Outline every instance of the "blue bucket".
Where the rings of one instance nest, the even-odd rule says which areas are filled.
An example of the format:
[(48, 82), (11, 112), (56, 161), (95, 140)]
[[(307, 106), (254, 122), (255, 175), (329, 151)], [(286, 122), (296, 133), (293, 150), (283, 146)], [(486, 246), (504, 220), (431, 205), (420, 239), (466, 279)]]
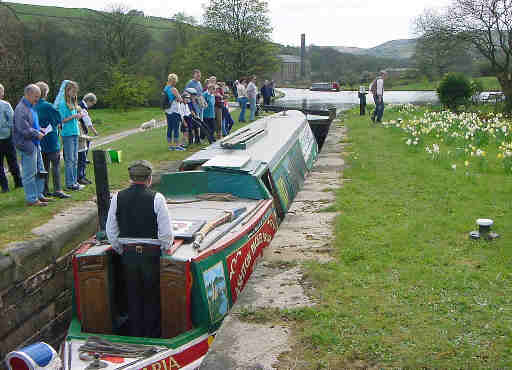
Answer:
[(37, 368), (43, 368), (51, 364), (57, 357), (56, 351), (49, 345), (43, 342), (39, 342), (23, 348), (19, 350), (10, 352), (5, 359), (10, 370), (33, 370)]

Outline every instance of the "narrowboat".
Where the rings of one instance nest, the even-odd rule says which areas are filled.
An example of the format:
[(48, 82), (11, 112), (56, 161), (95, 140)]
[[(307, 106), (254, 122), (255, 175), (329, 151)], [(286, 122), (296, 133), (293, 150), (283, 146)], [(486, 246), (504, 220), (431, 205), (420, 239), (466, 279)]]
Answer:
[[(137, 338), (123, 335), (124, 307), (129, 304), (122, 295), (119, 257), (107, 242), (91, 239), (81, 244), (73, 258), (74, 287), (73, 302), (73, 317), (56, 361), (61, 362), (53, 368), (74, 369), (149, 369), (154, 370), (197, 369), (206, 354), (223, 319), (236, 301), (252, 273), (254, 267), (273, 238), (281, 222), (317, 158), (318, 146), (304, 114), (298, 111), (288, 111), (286, 115), (277, 114), (260, 119), (184, 160), (179, 172), (163, 174), (156, 189), (165, 195), (172, 217), (176, 238), (172, 250), (160, 257), (161, 338)], [(32, 369), (38, 366), (41, 354), (31, 356), (28, 348), (9, 353), (6, 364), (12, 369)]]
[(274, 112), (281, 112), (291, 110), (298, 109), (305, 114), (313, 134), (317, 143), (318, 151), (320, 152), (330, 129), (331, 125), (337, 114), (337, 109), (334, 107), (326, 109), (317, 109), (309, 108), (306, 106), (302, 108), (298, 108), (282, 106), (264, 106), (262, 110)]
[(319, 82), (317, 83), (312, 83), (311, 88), (310, 86), (310, 91), (323, 91), (338, 92), (340, 91), (340, 87), (338, 83), (334, 82)]

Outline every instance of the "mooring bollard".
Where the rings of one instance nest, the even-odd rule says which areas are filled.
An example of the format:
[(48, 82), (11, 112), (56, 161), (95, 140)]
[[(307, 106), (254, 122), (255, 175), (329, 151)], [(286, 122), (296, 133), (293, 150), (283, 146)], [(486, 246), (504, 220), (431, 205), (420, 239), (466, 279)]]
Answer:
[(97, 201), (99, 225), (100, 231), (105, 231), (109, 207), (110, 205), (110, 197), (106, 152), (102, 150), (94, 150), (93, 155), (94, 171), (96, 187)]
[(365, 113), (366, 105), (366, 96), (368, 93), (366, 92), (366, 88), (363, 86), (361, 86), (359, 91), (358, 95), (360, 102), (360, 115), (363, 116), (367, 113)]
[(329, 113), (329, 118), (331, 121), (335, 119), (337, 115), (337, 109), (334, 107), (328, 109)]

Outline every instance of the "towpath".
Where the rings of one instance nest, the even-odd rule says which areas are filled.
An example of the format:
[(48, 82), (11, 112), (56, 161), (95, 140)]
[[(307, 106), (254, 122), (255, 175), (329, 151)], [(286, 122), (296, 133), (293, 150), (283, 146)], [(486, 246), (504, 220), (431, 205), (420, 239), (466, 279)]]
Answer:
[(340, 119), (335, 119), (318, 160), (303, 187), (298, 194), (279, 229), (275, 237), (228, 317), (224, 321), (208, 354), (203, 362), (201, 369), (208, 370), (249, 370), (303, 368), (308, 368), (306, 364), (298, 364), (294, 353), (300, 352), (300, 347), (289, 324), (279, 316), (279, 310), (313, 306), (317, 303), (307, 293), (310, 288), (304, 278), (303, 263), (313, 260), (323, 263), (330, 261), (334, 234), (334, 224), (338, 213), (328, 211), (336, 200), (335, 192), (346, 180), (342, 179), (344, 163), (342, 156), (345, 144), (341, 143), (347, 132)]

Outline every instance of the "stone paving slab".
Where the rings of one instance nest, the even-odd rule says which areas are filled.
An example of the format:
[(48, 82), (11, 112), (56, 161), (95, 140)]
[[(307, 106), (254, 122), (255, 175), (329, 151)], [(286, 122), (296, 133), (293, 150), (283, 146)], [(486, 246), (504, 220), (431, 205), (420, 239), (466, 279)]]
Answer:
[(200, 369), (217, 370), (267, 370), (274, 369), (279, 357), (281, 353), (289, 351), (291, 347), (289, 343), (289, 328), (282, 326), (277, 326), (265, 324), (255, 324), (242, 322), (234, 315), (232, 314), (225, 318), (223, 324), (216, 337), (214, 347), (224, 349), (221, 351), (210, 351), (202, 364)]
[(285, 267), (275, 267), (264, 260), (259, 267), (254, 271), (253, 276), (244, 289), (244, 293), (240, 298), (236, 306), (232, 312), (236, 313), (247, 309), (252, 310), (259, 308), (296, 308), (314, 305), (313, 300), (307, 296), (301, 282), (303, 278), (302, 269), (297, 266), (290, 269)]

